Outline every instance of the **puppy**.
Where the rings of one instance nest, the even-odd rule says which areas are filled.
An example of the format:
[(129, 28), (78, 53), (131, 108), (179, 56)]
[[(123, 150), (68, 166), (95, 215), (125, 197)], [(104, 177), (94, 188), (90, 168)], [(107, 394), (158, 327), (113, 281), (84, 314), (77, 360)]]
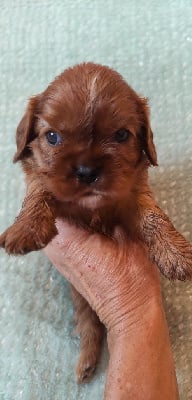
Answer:
[[(155, 261), (161, 272), (170, 279), (190, 279), (192, 275), (192, 246), (175, 229), (168, 218), (156, 203), (148, 183), (148, 167), (157, 165), (157, 157), (149, 120), (149, 110), (146, 99), (140, 98), (118, 73), (105, 66), (89, 63), (85, 63), (68, 69), (55, 79), (44, 92), (31, 98), (16, 133), (17, 151), (14, 157), (14, 162), (21, 161), (26, 179), (27, 193), (20, 213), (13, 225), (0, 236), (0, 245), (10, 254), (22, 254), (45, 247), (57, 233), (55, 222), (56, 217), (64, 218), (90, 232), (99, 232), (118, 241), (131, 237), (135, 240), (142, 240), (147, 244), (150, 258)], [(100, 351), (103, 333), (103, 328), (96, 315), (83, 298), (73, 288), (72, 292), (76, 313), (77, 328), (81, 338), (81, 351), (77, 371), (77, 382), (84, 382), (90, 378), (96, 366)]]

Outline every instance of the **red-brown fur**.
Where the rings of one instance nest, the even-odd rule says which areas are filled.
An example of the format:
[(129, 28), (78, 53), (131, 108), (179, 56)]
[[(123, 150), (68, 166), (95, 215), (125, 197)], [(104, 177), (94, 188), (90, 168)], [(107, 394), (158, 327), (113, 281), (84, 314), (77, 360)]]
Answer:
[[(109, 236), (117, 241), (126, 240), (126, 236), (130, 236), (135, 240), (142, 240), (148, 245), (150, 258), (155, 261), (162, 273), (170, 279), (188, 280), (192, 275), (192, 246), (175, 229), (165, 214), (157, 205), (148, 184), (148, 166), (158, 164), (149, 119), (149, 111), (146, 99), (140, 97), (132, 90), (118, 73), (106, 67), (90, 63), (76, 66), (65, 71), (41, 94), (30, 99), (26, 112), (17, 129), (17, 151), (13, 161), (21, 161), (26, 178), (27, 192), (21, 212), (13, 225), (0, 236), (0, 246), (4, 247), (9, 254), (22, 254), (45, 247), (56, 234), (55, 218), (62, 217), (92, 232), (96, 231)], [(81, 354), (77, 372), (79, 382), (83, 382), (89, 378), (95, 368), (100, 350), (103, 328), (95, 314), (81, 296), (73, 288), (73, 297), (76, 309), (76, 320), (81, 339)], [(90, 184), (82, 183), (77, 179), (76, 170), (79, 165), (87, 166), (99, 171), (99, 178)], [(49, 131), (59, 132), (62, 143), (54, 147), (48, 143), (45, 135)], [(118, 143), (115, 138), (115, 133), (120, 129), (125, 129), (130, 133), (126, 142)]]

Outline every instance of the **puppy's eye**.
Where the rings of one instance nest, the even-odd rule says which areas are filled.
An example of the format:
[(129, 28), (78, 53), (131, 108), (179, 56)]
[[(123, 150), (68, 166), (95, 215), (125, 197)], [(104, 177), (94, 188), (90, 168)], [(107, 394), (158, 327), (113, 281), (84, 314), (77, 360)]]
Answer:
[(53, 131), (49, 131), (46, 135), (46, 138), (49, 144), (53, 146), (55, 146), (61, 143), (62, 141), (61, 137), (58, 133)]
[(127, 130), (125, 129), (121, 129), (115, 132), (115, 139), (118, 143), (125, 142), (128, 138), (130, 134), (131, 133)]

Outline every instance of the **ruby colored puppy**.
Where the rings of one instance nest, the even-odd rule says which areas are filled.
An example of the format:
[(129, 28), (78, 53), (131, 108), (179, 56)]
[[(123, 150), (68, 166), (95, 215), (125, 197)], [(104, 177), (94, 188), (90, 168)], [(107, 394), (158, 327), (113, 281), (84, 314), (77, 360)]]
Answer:
[[(148, 246), (150, 258), (155, 261), (161, 272), (170, 279), (190, 279), (192, 275), (192, 246), (175, 229), (165, 214), (156, 204), (148, 182), (148, 169), (150, 165), (157, 166), (157, 158), (149, 118), (149, 111), (146, 99), (140, 98), (118, 73), (105, 66), (89, 63), (85, 63), (68, 69), (55, 79), (43, 93), (31, 98), (25, 113), (18, 127), (16, 136), (17, 148), (14, 161), (21, 161), (26, 178), (27, 193), (20, 213), (13, 225), (0, 236), (0, 245), (10, 254), (22, 254), (45, 247), (57, 233), (55, 222), (56, 217), (65, 219), (91, 232), (99, 232), (112, 238), (117, 241), (125, 241), (127, 237), (145, 242)], [(90, 378), (98, 361), (103, 333), (103, 327), (94, 312), (80, 294), (73, 289), (73, 298), (76, 310), (76, 320), (81, 339), (81, 352), (77, 370), (78, 382), (84, 382)]]

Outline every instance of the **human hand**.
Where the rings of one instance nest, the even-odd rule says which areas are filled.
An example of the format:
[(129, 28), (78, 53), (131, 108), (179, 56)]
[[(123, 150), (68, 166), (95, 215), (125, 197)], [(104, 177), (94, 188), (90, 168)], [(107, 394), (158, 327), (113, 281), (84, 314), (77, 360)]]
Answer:
[(137, 400), (160, 399), (174, 400), (178, 398), (176, 381), (166, 322), (162, 305), (159, 278), (157, 270), (152, 263), (148, 261), (147, 250), (141, 242), (135, 243), (130, 241), (117, 243), (97, 234), (90, 234), (85, 231), (76, 228), (58, 219), (57, 228), (59, 233), (45, 249), (46, 253), (55, 266), (86, 299), (107, 328), (110, 359), (105, 394), (105, 399), (116, 400), (133, 399)]

